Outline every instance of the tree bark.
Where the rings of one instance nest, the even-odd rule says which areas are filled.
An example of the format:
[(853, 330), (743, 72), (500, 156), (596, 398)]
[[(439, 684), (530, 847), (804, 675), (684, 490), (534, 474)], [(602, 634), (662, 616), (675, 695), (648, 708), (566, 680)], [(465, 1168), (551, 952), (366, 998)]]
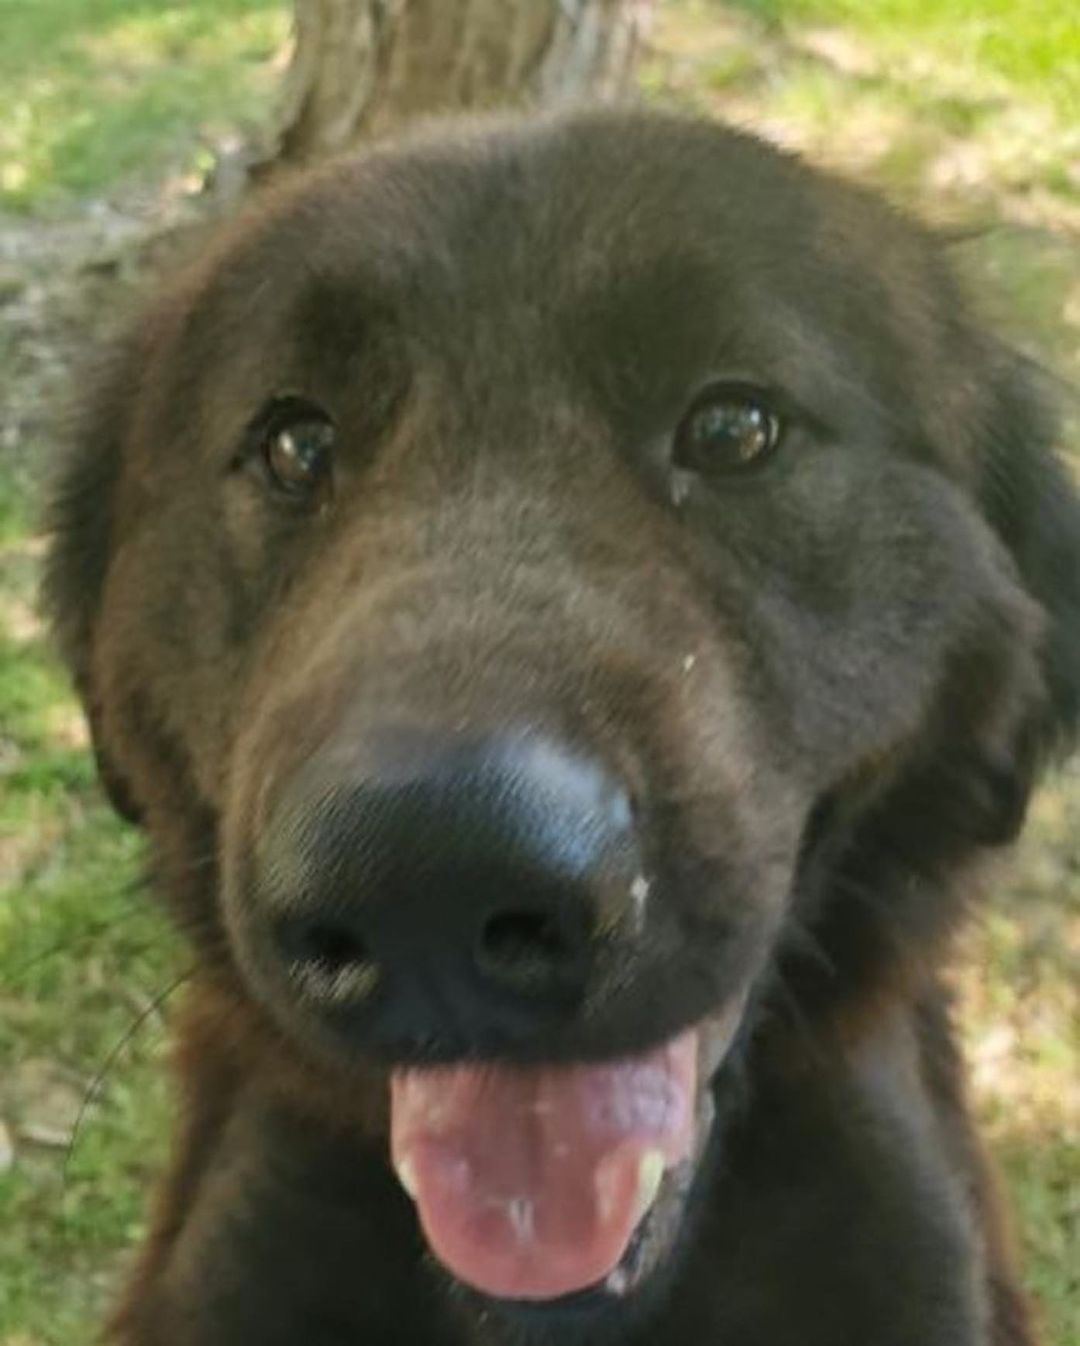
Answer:
[(453, 109), (478, 109), (618, 96), (629, 85), (654, 0), (295, 0), (294, 50), (286, 77), (281, 125), (269, 163), (300, 163), (348, 148), (361, 139), (381, 136), (407, 121)]

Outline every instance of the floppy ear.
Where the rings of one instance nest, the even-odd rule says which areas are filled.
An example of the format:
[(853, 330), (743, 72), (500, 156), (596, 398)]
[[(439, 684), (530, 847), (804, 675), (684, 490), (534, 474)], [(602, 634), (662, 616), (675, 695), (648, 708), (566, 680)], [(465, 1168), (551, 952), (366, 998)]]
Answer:
[(1049, 380), (1032, 363), (1003, 348), (992, 353), (988, 403), (983, 431), (982, 502), (986, 515), (1011, 552), (1026, 590), (1041, 606), (1048, 620), (1042, 659), (1048, 701), (1036, 731), (1040, 755), (1065, 751), (1074, 743), (1080, 724), (1080, 500), (1075, 479), (1055, 452), (1060, 426), (1049, 391)]
[(45, 521), (50, 540), (43, 582), (44, 602), (61, 655), (69, 667), (89, 723), (100, 778), (112, 805), (127, 820), (139, 822), (139, 812), (129, 788), (114, 766), (100, 732), (100, 703), (92, 672), (99, 614), (112, 550), (115, 499), (121, 474), (122, 457), (146, 346), (141, 329), (116, 344), (87, 371), (88, 394), (76, 414), (68, 446), (56, 468), (48, 493)]

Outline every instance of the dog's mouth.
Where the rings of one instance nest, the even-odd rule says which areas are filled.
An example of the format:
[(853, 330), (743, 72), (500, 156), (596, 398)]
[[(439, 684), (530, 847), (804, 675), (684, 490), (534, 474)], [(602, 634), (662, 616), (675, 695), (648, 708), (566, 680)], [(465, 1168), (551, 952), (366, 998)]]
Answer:
[(635, 1290), (671, 1252), (712, 1123), (711, 1079), (732, 1043), (742, 1017), (742, 998), (726, 1012), (638, 1055), (601, 1063), (530, 1067), (483, 1063), (395, 1071), (392, 1078), (392, 1159), (400, 1180), (416, 1204), (420, 1223), (431, 1251), (456, 1279), (489, 1298), (541, 1305), (589, 1291), (620, 1299)]

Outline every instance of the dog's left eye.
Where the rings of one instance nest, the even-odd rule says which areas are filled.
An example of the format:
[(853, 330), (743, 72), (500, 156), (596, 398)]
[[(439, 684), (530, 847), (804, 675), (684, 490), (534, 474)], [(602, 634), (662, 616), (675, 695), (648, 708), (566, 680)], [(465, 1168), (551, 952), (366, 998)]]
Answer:
[(273, 403), (265, 412), (258, 430), (259, 447), (266, 470), (273, 485), (284, 494), (296, 498), (307, 497), (328, 481), (331, 465), (331, 456), (335, 438), (335, 427), (330, 418), (315, 405), (297, 398), (286, 398)]
[(777, 449), (783, 437), (784, 423), (767, 392), (754, 386), (740, 383), (724, 383), (710, 386), (695, 399), (676, 430), (673, 459), (676, 466), (706, 476), (730, 475), (743, 472), (762, 463)]

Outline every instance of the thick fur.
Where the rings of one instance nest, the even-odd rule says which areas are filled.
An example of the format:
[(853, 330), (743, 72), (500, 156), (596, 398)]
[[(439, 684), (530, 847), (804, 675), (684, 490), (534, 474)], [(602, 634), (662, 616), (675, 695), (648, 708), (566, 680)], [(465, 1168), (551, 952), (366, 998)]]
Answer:
[[(1036, 1341), (967, 1108), (941, 974), (952, 934), (977, 892), (977, 862), (1017, 833), (1039, 767), (1074, 735), (1080, 701), (1080, 507), (1053, 453), (1054, 423), (1031, 373), (972, 318), (935, 239), (867, 194), (731, 130), (662, 116), (611, 111), (527, 124), (468, 125), (332, 166), (256, 204), (193, 269), (168, 286), (101, 372), (55, 494), (47, 602), (90, 719), (106, 788), (147, 834), (161, 896), (191, 940), (199, 967), (176, 1031), (182, 1117), (152, 1231), (111, 1332), (121, 1346), (644, 1343), (654, 1346), (1031, 1346)], [(244, 955), (250, 857), (268, 817), (264, 800), (326, 744), (400, 719), (438, 725), (545, 726), (629, 764), (650, 800), (659, 875), (648, 930), (622, 947), (589, 1017), (508, 1050), (496, 1023), (419, 1045), (401, 1035), (330, 1053), (252, 980)], [(576, 1060), (639, 1049), (713, 1013), (739, 991), (751, 1005), (737, 1046), (714, 1083), (718, 1118), (678, 1246), (652, 1286), (589, 1323), (508, 1315), (455, 1287), (430, 1258), (387, 1156), (387, 1064), (426, 1053)], [(698, 388), (732, 376), (770, 387), (792, 411), (782, 449), (762, 471), (733, 481), (673, 480), (669, 444)], [(333, 500), (312, 514), (274, 500), (248, 430), (269, 398), (312, 398), (339, 426)]]

